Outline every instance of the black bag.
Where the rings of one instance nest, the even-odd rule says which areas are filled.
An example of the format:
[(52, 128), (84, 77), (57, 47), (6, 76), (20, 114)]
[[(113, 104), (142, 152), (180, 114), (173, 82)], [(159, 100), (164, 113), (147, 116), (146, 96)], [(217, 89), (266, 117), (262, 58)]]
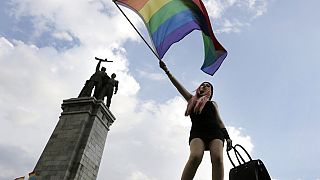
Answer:
[[(239, 166), (235, 166), (230, 156), (228, 150), (227, 153), (228, 157), (233, 166), (229, 173), (229, 180), (271, 180), (270, 176), (266, 168), (263, 163), (260, 159), (254, 160), (253, 161), (251, 157), (249, 154), (241, 145), (237, 144), (231, 148), (235, 151), (235, 155), (239, 164)], [(235, 148), (240, 147), (246, 154), (249, 158), (249, 161), (246, 162), (237, 149)], [(240, 158), (241, 160), (243, 162), (240, 162)]]

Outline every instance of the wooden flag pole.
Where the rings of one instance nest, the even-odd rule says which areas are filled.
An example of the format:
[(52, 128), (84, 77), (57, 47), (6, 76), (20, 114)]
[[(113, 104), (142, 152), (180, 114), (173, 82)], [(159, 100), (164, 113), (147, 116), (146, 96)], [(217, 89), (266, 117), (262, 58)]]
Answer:
[(162, 61), (158, 55), (147, 42), (138, 30), (133, 24), (130, 20), (126, 15), (115, 1), (113, 1), (122, 14), (124, 15), (127, 20), (135, 30), (142, 39), (144, 42), (152, 52), (157, 58), (159, 61)]

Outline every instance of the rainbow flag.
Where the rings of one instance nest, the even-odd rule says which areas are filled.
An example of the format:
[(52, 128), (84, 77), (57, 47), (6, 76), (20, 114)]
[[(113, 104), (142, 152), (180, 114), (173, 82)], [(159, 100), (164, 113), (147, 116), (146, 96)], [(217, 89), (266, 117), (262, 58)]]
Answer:
[(206, 73), (212, 75), (216, 72), (221, 65), (223, 61), (227, 56), (227, 52), (221, 44), (217, 40), (214, 35), (208, 15), (204, 5), (201, 0), (114, 0), (115, 3), (125, 6), (136, 12), (143, 20), (147, 28), (155, 50), (161, 60), (172, 44), (173, 44), (179, 41), (194, 30), (201, 30), (203, 38), (205, 53), (205, 59), (201, 69)]

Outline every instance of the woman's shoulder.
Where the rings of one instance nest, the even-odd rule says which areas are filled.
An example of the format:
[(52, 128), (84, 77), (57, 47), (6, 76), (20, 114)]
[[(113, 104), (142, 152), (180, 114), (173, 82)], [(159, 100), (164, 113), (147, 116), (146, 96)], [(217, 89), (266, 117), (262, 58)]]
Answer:
[(217, 102), (213, 100), (212, 100), (208, 102), (212, 102), (210, 103), (217, 106)]
[(212, 101), (207, 101), (209, 102), (210, 102), (210, 103), (213, 107), (218, 108), (218, 105), (216, 101), (210, 100)]

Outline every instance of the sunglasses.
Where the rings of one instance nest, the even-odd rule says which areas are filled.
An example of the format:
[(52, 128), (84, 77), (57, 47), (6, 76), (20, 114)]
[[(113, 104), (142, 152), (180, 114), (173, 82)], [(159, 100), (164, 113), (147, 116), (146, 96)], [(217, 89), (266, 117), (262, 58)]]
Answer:
[(201, 86), (207, 87), (211, 87), (212, 86), (208, 83), (202, 83)]

